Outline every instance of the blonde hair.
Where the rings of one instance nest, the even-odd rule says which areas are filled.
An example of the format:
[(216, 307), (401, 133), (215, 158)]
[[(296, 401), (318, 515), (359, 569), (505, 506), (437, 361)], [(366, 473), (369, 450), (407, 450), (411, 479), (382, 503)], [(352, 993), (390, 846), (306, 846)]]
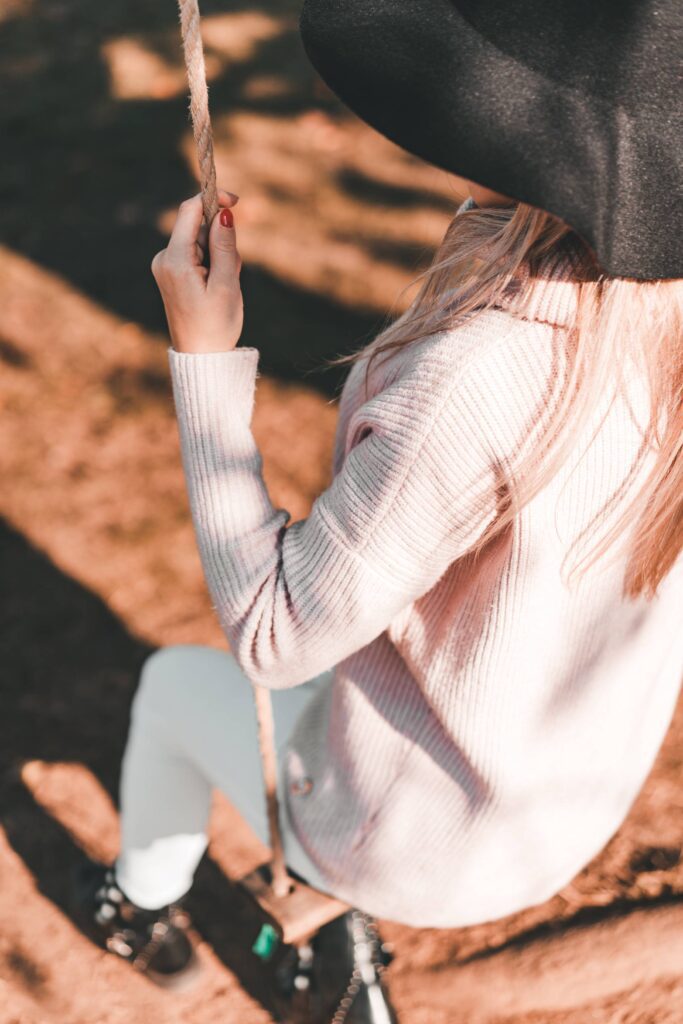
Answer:
[(651, 600), (683, 547), (683, 282), (679, 279), (651, 281), (609, 277), (597, 266), (588, 247), (562, 222), (550, 214), (518, 202), (508, 206), (465, 209), (452, 219), (430, 266), (406, 287), (423, 280), (418, 294), (405, 312), (382, 329), (374, 341), (349, 355), (326, 361), (333, 367), (368, 357), (365, 380), (366, 392), (372, 362), (384, 354), (472, 318), (493, 307), (525, 263), (532, 281), (541, 258), (564, 251), (572, 260), (577, 288), (576, 314), (566, 334), (569, 374), (544, 431), (509, 483), (507, 504), (470, 552), (475, 556), (516, 518), (520, 511), (553, 477), (569, 454), (575, 439), (617, 373), (617, 384), (624, 382), (624, 367), (631, 358), (649, 382), (650, 414), (640, 454), (653, 447), (658, 455), (644, 483), (605, 538), (580, 562), (586, 571), (635, 521), (622, 595), (634, 599), (643, 593)]

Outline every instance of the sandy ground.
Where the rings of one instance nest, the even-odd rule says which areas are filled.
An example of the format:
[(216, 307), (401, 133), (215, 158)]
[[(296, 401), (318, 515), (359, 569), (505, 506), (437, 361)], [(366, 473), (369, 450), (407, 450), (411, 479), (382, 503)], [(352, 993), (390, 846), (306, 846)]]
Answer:
[[(91, 0), (9, 0), (0, 11), (0, 136), (4, 142), (0, 176), (0, 495), (1, 620), (0, 867), (0, 1024), (256, 1023), (271, 1020), (264, 974), (247, 947), (254, 919), (234, 882), (266, 853), (223, 799), (217, 796), (209, 855), (200, 868), (190, 906), (206, 971), (198, 988), (171, 998), (92, 945), (75, 926), (68, 907), (68, 875), (85, 853), (108, 859), (117, 849), (116, 788), (128, 712), (141, 662), (158, 645), (190, 641), (226, 647), (209, 603), (194, 542), (181, 469), (160, 306), (149, 271), (151, 257), (165, 242), (177, 202), (196, 189), (173, 4), (144, 1), (99, 6)], [(299, 520), (328, 483), (338, 389), (344, 374), (318, 371), (324, 359), (356, 347), (370, 336), (439, 242), (457, 200), (445, 175), (407, 156), (344, 113), (307, 68), (296, 33), (296, 3), (203, 4), (220, 182), (242, 196), (237, 216), (246, 309), (244, 342), (262, 351), (254, 426), (272, 499)], [(653, 770), (621, 830), (572, 883), (547, 903), (500, 921), (452, 931), (413, 930), (384, 923), (397, 955), (387, 975), (402, 1020), (411, 1024), (589, 1024), (681, 1021), (683, 1000), (683, 791), (680, 780), (682, 713), (679, 709)]]

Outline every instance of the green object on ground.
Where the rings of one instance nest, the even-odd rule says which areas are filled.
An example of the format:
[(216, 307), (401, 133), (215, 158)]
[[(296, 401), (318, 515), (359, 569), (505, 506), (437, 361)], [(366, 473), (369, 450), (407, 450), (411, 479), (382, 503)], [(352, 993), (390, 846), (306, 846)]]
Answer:
[(264, 924), (261, 928), (259, 933), (252, 947), (252, 951), (259, 957), (264, 960), (270, 959), (279, 941), (277, 933), (271, 924)]

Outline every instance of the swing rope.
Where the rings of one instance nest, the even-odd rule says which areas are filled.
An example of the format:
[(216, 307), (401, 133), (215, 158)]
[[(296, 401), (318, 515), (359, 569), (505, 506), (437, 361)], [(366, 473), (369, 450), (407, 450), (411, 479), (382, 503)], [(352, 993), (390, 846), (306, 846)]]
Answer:
[[(190, 90), (190, 111), (199, 164), (204, 217), (207, 225), (211, 224), (219, 207), (217, 193), (216, 176), (204, 57), (200, 26), (198, 0), (178, 0), (185, 63)], [(277, 790), (277, 762), (274, 738), (274, 726), (271, 696), (267, 688), (253, 686), (258, 724), (259, 748), (263, 773), (271, 850), (271, 888), (277, 897), (287, 896), (291, 889), (291, 882), (286, 869), (280, 824)]]
[(190, 111), (199, 164), (204, 216), (207, 225), (211, 225), (219, 207), (217, 194), (216, 175), (213, 146), (213, 140), (208, 101), (208, 91), (203, 48), (200, 27), (200, 14), (197, 0), (178, 0), (185, 63), (190, 90)]

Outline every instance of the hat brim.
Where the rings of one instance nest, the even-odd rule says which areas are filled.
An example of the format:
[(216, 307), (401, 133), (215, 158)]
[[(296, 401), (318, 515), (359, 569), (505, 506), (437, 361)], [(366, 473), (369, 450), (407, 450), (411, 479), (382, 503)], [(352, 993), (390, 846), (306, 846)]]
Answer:
[[(523, 61), (518, 54), (505, 53), (466, 18), (455, 3), (438, 0), (404, 0), (390, 4), (365, 0), (305, 0), (300, 17), (300, 30), (305, 52), (322, 79), (355, 114), (396, 144), (436, 166), (548, 212), (567, 222), (593, 249), (602, 268), (611, 275), (645, 278), (672, 277), (680, 275), (680, 258), (663, 239), (645, 230), (639, 246), (633, 234), (652, 215), (652, 194), (671, 193), (670, 217), (681, 217), (674, 204), (678, 177), (661, 144), (632, 111), (621, 124), (611, 98), (603, 99), (593, 91), (583, 91), (540, 68), (537, 61)], [(659, 152), (655, 183), (643, 168), (653, 168), (652, 154)]]

